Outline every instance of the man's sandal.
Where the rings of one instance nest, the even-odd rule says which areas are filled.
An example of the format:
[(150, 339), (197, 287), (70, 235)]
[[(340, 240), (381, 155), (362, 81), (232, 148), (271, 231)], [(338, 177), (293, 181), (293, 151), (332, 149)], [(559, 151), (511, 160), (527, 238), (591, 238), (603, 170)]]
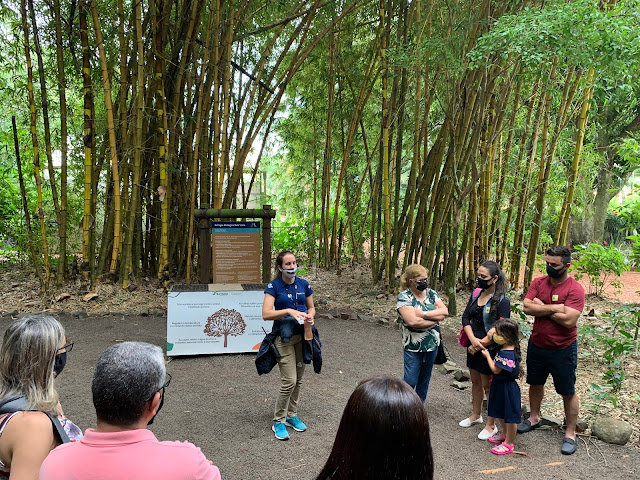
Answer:
[(526, 433), (530, 431), (538, 428), (542, 425), (540, 420), (535, 424), (531, 424), (530, 420), (526, 418), (522, 423), (518, 424), (517, 429), (517, 433)]
[(503, 442), (501, 444), (497, 445), (491, 449), (491, 453), (498, 455), (503, 455), (510, 454), (514, 452), (514, 447), (513, 445), (509, 445)]
[(561, 453), (565, 455), (569, 455), (574, 454), (577, 448), (577, 443), (576, 439), (568, 438), (570, 437), (566, 437), (563, 439), (563, 443), (561, 449)]

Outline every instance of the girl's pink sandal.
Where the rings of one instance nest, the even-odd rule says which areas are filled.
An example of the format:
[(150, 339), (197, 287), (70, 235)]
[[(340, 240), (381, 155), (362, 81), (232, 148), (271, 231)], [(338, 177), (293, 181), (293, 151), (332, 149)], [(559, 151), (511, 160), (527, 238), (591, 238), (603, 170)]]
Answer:
[(513, 453), (514, 449), (514, 445), (509, 445), (503, 442), (501, 444), (497, 445), (491, 449), (491, 453), (498, 455), (504, 455)]
[(505, 437), (504, 435), (500, 433), (497, 433), (488, 438), (488, 441), (494, 444), (498, 444), (502, 443), (505, 439)]

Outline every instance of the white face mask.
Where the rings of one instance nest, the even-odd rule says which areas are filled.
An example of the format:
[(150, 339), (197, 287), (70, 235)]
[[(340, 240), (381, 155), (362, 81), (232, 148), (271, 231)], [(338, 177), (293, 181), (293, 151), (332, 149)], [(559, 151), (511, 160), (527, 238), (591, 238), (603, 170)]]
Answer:
[(287, 269), (283, 269), (282, 271), (283, 275), (285, 275), (290, 278), (295, 276), (297, 271), (297, 267), (292, 267), (294, 268)]

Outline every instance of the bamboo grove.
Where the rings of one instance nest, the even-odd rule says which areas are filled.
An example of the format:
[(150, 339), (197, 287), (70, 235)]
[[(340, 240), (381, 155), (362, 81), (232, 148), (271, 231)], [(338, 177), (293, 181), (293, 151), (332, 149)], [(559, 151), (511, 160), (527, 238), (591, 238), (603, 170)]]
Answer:
[[(310, 257), (325, 267), (368, 255), (374, 277), (391, 289), (400, 266), (419, 261), (442, 283), (445, 294), (453, 295), (458, 281), (468, 282), (482, 259), (494, 258), (510, 271), (512, 288), (521, 286), (519, 272), (525, 266), (525, 287), (530, 282), (538, 252), (544, 245), (574, 241), (579, 237), (601, 241), (605, 210), (616, 182), (632, 170), (618, 147), (640, 131), (639, 92), (640, 32), (636, 1), (361, 0), (328, 1), (186, 0), (106, 1), (88, 0), (23, 0), (5, 7), (16, 21), (12, 31), (24, 95), (13, 108), (29, 137), (15, 133), (15, 152), (33, 177), (39, 233), (28, 234), (32, 260), (43, 259), (43, 285), (53, 273), (49, 258), (57, 254), (56, 276), (60, 282), (69, 274), (68, 255), (81, 252), (81, 268), (92, 281), (105, 275), (125, 285), (142, 276), (191, 278), (197, 247), (193, 208), (246, 208), (260, 172), (268, 171), (270, 199), (306, 219)], [(80, 252), (74, 252), (67, 239), (75, 223), (81, 233)], [(53, 152), (60, 153), (60, 168), (54, 169)]]

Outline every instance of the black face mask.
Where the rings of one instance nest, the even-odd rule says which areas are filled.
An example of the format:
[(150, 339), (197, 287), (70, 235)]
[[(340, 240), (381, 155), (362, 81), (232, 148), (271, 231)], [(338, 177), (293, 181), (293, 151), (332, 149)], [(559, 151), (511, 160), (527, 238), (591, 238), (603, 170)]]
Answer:
[(164, 403), (165, 390), (163, 386), (162, 391), (161, 400), (157, 410), (153, 417), (150, 419), (147, 425), (149, 425), (153, 424), (155, 418), (162, 408)]
[(427, 289), (429, 284), (427, 279), (422, 281), (420, 281), (416, 282), (416, 289), (419, 291), (423, 291)]
[(62, 372), (66, 364), (67, 358), (67, 353), (66, 351), (61, 353), (56, 354), (54, 364), (54, 371), (57, 377)]
[(480, 278), (477, 278), (477, 281), (478, 287), (484, 290), (490, 287), (492, 284), (489, 283), (489, 280), (484, 279)]
[(546, 268), (547, 275), (552, 278), (558, 278), (562, 276), (566, 270), (566, 268), (556, 269), (552, 267), (549, 265), (547, 265)]

